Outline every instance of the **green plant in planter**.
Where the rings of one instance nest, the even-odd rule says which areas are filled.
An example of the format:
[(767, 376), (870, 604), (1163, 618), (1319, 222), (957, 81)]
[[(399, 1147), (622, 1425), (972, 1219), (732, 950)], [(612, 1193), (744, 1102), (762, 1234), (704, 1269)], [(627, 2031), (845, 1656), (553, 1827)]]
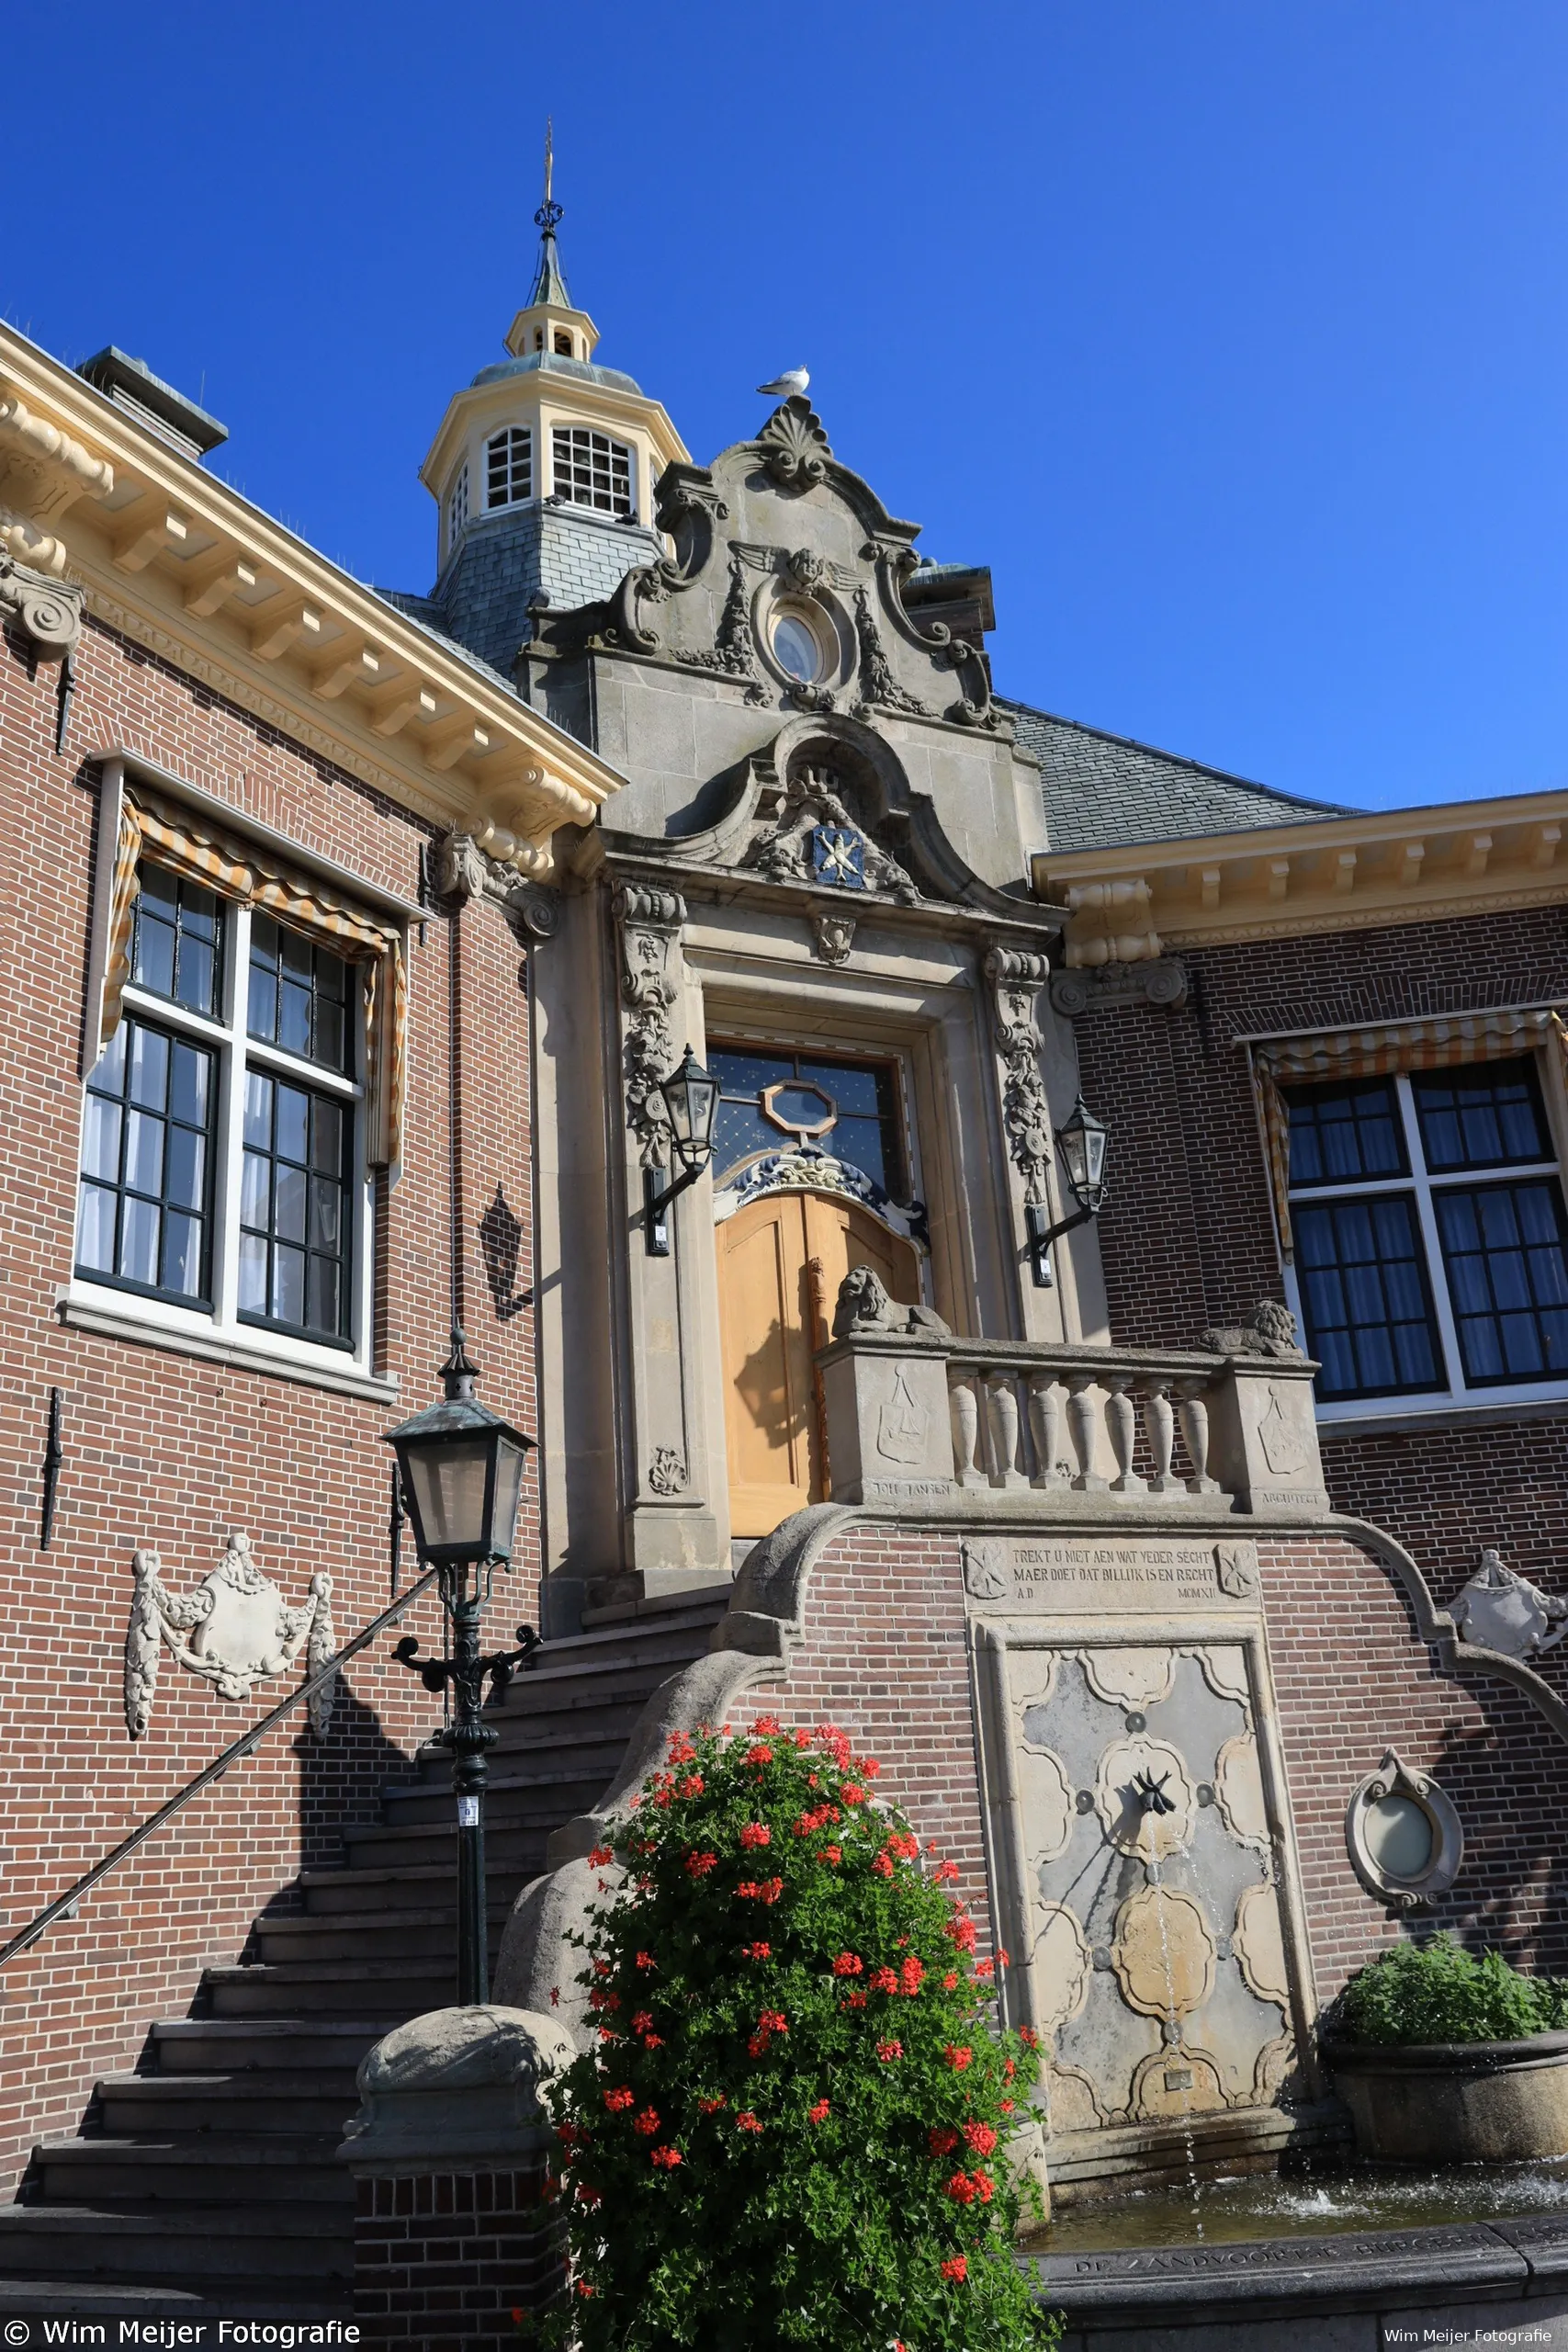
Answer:
[(1400, 1943), (1351, 1978), (1339, 2002), (1337, 2034), (1354, 2042), (1391, 2046), (1523, 2040), (1538, 2033), (1568, 2029), (1568, 1981), (1521, 1975), (1496, 1952), (1471, 1955), (1443, 1931), (1421, 1945)]
[(1021, 2199), (1008, 2165), (1008, 2137), (1033, 2120), (1034, 2038), (994, 2030), (992, 1963), (975, 1960), (976, 1923), (945, 1892), (956, 1865), (932, 1862), (900, 1815), (871, 1801), (877, 1767), (832, 1729), (788, 1732), (764, 1716), (741, 1736), (672, 1736), (666, 1761), (592, 1859), (626, 1872), (581, 1939), (598, 2046), (575, 2063), (552, 2091), (575, 2269), (568, 2308), (543, 2323), (543, 2337), (589, 2352), (1001, 2352), (1057, 2343), (1060, 2323), (1039, 2310), (1011, 2253)]

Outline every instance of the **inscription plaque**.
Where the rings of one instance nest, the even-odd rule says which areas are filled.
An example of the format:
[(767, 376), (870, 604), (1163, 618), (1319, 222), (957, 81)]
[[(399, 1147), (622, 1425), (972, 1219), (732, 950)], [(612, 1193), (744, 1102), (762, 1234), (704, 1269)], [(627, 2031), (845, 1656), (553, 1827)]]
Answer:
[(989, 1536), (963, 1544), (964, 1586), (971, 1603), (1074, 1613), (1087, 1611), (1163, 1610), (1185, 1604), (1213, 1606), (1258, 1598), (1257, 1550), (1251, 1543), (1119, 1538)]

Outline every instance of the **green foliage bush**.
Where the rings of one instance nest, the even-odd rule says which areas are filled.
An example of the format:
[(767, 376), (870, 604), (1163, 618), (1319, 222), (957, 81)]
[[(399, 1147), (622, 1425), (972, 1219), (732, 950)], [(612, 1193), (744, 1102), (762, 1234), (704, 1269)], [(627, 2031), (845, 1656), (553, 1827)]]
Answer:
[(1055, 2344), (1060, 2324), (1038, 2310), (1010, 2247), (1021, 2202), (1007, 2163), (1007, 2138), (1032, 2120), (1033, 2037), (995, 2030), (990, 1962), (975, 1961), (976, 1923), (944, 1891), (955, 1865), (933, 1865), (900, 1815), (871, 1802), (876, 1766), (834, 1730), (788, 1733), (764, 1716), (745, 1734), (672, 1737), (666, 1761), (593, 1859), (626, 1871), (582, 1939), (598, 2046), (572, 2066), (553, 2091), (575, 2268), (569, 2310), (546, 2325), (546, 2337), (592, 2352), (1001, 2352)]
[(1400, 1943), (1350, 1980), (1341, 1998), (1336, 2031), (1351, 2041), (1389, 2046), (1520, 2040), (1540, 2032), (1568, 2029), (1568, 1980), (1529, 1977), (1516, 1971), (1496, 1952), (1470, 1955), (1445, 1931), (1420, 1945)]

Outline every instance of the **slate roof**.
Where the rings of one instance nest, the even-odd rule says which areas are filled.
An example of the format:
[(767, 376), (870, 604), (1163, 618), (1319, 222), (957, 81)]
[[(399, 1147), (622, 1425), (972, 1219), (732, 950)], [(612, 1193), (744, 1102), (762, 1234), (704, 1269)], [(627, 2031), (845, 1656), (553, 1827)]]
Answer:
[(1048, 846), (1063, 853), (1299, 823), (1318, 816), (1343, 813), (1345, 806), (1292, 796), (1147, 745), (998, 697), (998, 704), (1012, 722), (1020, 746), (1040, 762)]

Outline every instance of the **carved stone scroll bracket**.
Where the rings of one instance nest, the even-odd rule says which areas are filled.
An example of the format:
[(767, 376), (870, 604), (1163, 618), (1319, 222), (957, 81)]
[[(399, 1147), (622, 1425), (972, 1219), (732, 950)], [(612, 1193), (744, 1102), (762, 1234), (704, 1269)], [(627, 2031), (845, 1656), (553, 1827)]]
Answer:
[(62, 660), (69, 658), (80, 639), (84, 591), (49, 573), (14, 560), (0, 543), (0, 620), (14, 620), (27, 638), (34, 659)]
[(1148, 963), (1110, 963), (1094, 969), (1077, 967), (1054, 973), (1050, 991), (1052, 1004), (1062, 1016), (1075, 1021), (1087, 1012), (1143, 1006), (1177, 1010), (1188, 1001), (1189, 981), (1185, 966), (1178, 958), (1163, 956)]
[(640, 1164), (646, 1168), (665, 1167), (670, 1158), (670, 1137), (658, 1087), (679, 1057), (669, 1014), (680, 993), (680, 940), (686, 915), (685, 902), (676, 892), (630, 883), (617, 890), (613, 904), (620, 941), (624, 1089), (627, 1126), (637, 1141)]
[[(254, 1563), (248, 1536), (231, 1530), (223, 1559), (211, 1574), (182, 1597), (171, 1593), (163, 1582), (160, 1555), (139, 1547), (132, 1559), (134, 1588), (124, 1650), (124, 1706), (128, 1733), (136, 1740), (149, 1729), (163, 1647), (188, 1672), (214, 1685), (220, 1696), (235, 1705), (249, 1702), (254, 1682), (284, 1674), (305, 1650), (308, 1674), (314, 1675), (331, 1664), (336, 1646), (331, 1611), (332, 1578), (319, 1570), (311, 1578), (307, 1600), (294, 1607)], [(309, 1702), (312, 1728), (323, 1737), (329, 1725), (336, 1690), (335, 1676)]]
[(1008, 1151), (1019, 1171), (1027, 1203), (1042, 1206), (1048, 1202), (1047, 1176), (1052, 1156), (1052, 1126), (1042, 1067), (1038, 1008), (1040, 992), (1050, 976), (1043, 956), (996, 946), (986, 955), (983, 970), (990, 989), (998, 1050), (1001, 1066), (1002, 1119)]

